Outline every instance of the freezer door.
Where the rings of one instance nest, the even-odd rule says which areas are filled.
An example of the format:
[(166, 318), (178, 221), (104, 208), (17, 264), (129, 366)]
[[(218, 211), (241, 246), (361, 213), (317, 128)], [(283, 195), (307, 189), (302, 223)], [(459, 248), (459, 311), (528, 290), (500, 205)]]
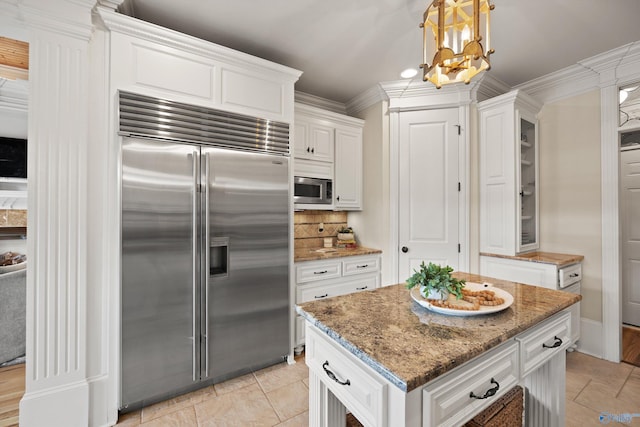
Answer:
[[(122, 150), (122, 331), (121, 408), (148, 402), (172, 395), (193, 384), (199, 375), (199, 329), (195, 321), (200, 308), (195, 302), (199, 292), (197, 287), (199, 260), (195, 255), (198, 249), (197, 234), (199, 203), (196, 182), (199, 177), (199, 147), (132, 138), (124, 138)], [(193, 336), (198, 337), (196, 351)]]
[(203, 253), (203, 291), (206, 303), (203, 308), (204, 330), (202, 368), (204, 377), (220, 381), (276, 362), (289, 352), (289, 318), (290, 312), (289, 289), (289, 213), (288, 158), (277, 156), (210, 148), (202, 148), (202, 182), (207, 184), (203, 192), (203, 215), (207, 216)]

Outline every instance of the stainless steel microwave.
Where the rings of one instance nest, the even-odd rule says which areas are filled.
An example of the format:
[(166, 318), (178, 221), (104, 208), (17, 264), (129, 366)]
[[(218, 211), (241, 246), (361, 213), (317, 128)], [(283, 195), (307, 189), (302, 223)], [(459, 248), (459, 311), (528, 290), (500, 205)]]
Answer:
[(332, 204), (332, 180), (326, 179), (302, 177), (296, 176), (294, 179), (294, 204)]

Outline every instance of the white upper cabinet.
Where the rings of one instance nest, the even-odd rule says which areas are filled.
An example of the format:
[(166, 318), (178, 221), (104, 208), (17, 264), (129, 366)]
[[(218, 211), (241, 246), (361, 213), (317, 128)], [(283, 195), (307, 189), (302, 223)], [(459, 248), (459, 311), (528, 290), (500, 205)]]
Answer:
[(359, 119), (302, 104), (296, 103), (295, 108), (294, 141), (294, 175), (315, 178), (327, 178), (333, 180), (333, 204), (313, 207), (313, 209), (362, 210), (363, 193), (363, 133), (364, 121)]
[(314, 118), (296, 114), (296, 118), (294, 136), (294, 157), (303, 159), (333, 163), (334, 159), (334, 145), (335, 143), (334, 128), (318, 122)]
[(480, 252), (503, 255), (512, 255), (539, 249), (539, 196), (538, 173), (539, 168), (538, 143), (538, 122), (536, 116), (542, 105), (523, 92), (516, 90), (478, 104), (480, 131), (479, 145), (480, 161)]
[(335, 171), (334, 202), (336, 208), (346, 210), (360, 210), (362, 206), (363, 182), (363, 153), (362, 128), (354, 129), (336, 129)]
[(297, 70), (180, 33), (98, 7), (98, 15), (109, 32), (110, 66), (110, 85), (114, 88), (184, 103), (218, 109), (288, 123), (293, 122), (294, 84), (302, 73)]

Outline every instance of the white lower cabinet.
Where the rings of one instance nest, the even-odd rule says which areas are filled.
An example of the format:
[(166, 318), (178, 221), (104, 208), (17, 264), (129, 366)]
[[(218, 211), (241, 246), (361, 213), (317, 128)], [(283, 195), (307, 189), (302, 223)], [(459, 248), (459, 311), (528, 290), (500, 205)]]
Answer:
[[(380, 287), (381, 281), (381, 258), (380, 254), (346, 257), (317, 261), (307, 261), (295, 263), (296, 287), (296, 304), (373, 289)], [(304, 321), (298, 314), (296, 321), (296, 331), (295, 340), (296, 352), (301, 351), (301, 346), (305, 344)]]
[(306, 362), (309, 367), (310, 426), (323, 426), (344, 425), (344, 417), (347, 410), (352, 412), (365, 426), (422, 427), (456, 426), (464, 424), (494, 403), (517, 384), (525, 389), (525, 425), (541, 427), (564, 425), (565, 363), (565, 350), (570, 332), (570, 313), (562, 311), (481, 355), (459, 366), (422, 386), (407, 393), (400, 389), (381, 374), (379, 369), (350, 352), (312, 324), (306, 323), (307, 346)]
[[(531, 285), (538, 286), (550, 289), (556, 289), (571, 293), (580, 294), (580, 281), (582, 274), (582, 262), (560, 268), (556, 264), (482, 255), (480, 259), (480, 275)], [(571, 314), (571, 335), (569, 339), (571, 347), (576, 347), (576, 343), (580, 337), (580, 301), (565, 310)], [(570, 280), (575, 284), (565, 287), (563, 286)]]
[(322, 339), (319, 334), (310, 334), (305, 350), (305, 361), (316, 376), (331, 378), (325, 385), (365, 426), (376, 427), (387, 426), (385, 402), (388, 385), (385, 380), (381, 379), (374, 373), (370, 372), (370, 368), (348, 358), (343, 357), (342, 350), (336, 343), (329, 340)]
[(521, 375), (525, 377), (545, 363), (557, 353), (566, 349), (570, 344), (570, 340), (571, 320), (570, 313), (565, 313), (562, 316), (553, 318), (541, 324), (534, 330), (525, 332), (519, 335), (516, 339), (519, 343), (520, 347), (521, 361)]
[(487, 407), (517, 384), (519, 379), (518, 344), (514, 341), (509, 341), (457, 370), (433, 381), (423, 388), (423, 426), (458, 426)]

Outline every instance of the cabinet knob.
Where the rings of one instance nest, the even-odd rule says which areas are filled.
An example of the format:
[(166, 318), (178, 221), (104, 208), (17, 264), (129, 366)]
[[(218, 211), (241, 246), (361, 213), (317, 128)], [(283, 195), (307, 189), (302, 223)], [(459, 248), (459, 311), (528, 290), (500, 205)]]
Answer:
[(311, 150), (311, 153), (314, 153), (315, 149), (313, 147)]
[(403, 246), (401, 249), (401, 250), (403, 253), (407, 253), (409, 249), (407, 248), (409, 247)]
[(309, 152), (310, 152), (310, 147), (307, 147), (306, 151)]
[(339, 201), (340, 201), (340, 196), (337, 196), (336, 200)]

